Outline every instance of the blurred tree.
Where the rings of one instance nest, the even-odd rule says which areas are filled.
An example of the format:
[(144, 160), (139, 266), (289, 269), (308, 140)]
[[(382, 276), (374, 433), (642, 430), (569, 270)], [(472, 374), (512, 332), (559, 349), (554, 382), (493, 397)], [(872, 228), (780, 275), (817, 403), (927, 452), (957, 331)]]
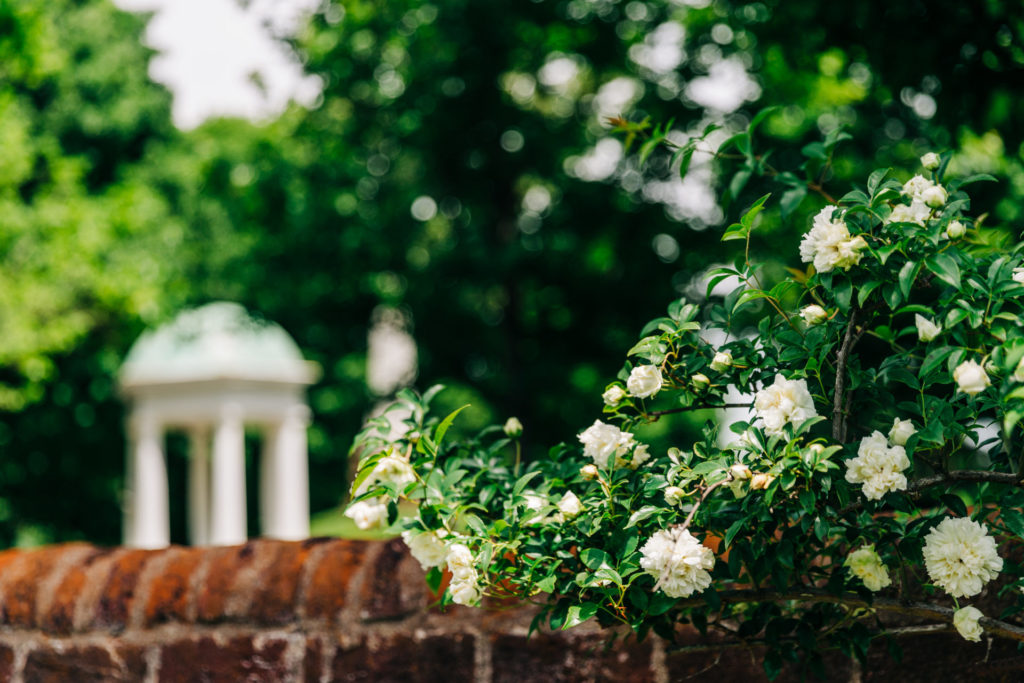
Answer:
[[(30, 407), (0, 416), (8, 522), (0, 521), (0, 540), (11, 539), (18, 524), (42, 526), (54, 538), (118, 539), (116, 492), (121, 468), (121, 425), (110, 387), (111, 372), (142, 324), (179, 305), (229, 297), (281, 323), (326, 373), (311, 395), (316, 419), (311, 441), (314, 510), (332, 506), (342, 491), (347, 441), (378, 397), (365, 386), (366, 328), (380, 305), (401, 311), (419, 344), (420, 383), (452, 383), (451, 404), (472, 401), (479, 410), (459, 418), (467, 424), (518, 414), (534, 447), (568, 439), (597, 415), (601, 391), (642, 325), (679, 294), (700, 299), (699, 273), (730, 252), (718, 245), (719, 226), (761, 193), (786, 191), (786, 184), (735, 181), (745, 159), (712, 164), (698, 154), (682, 181), (667, 154), (657, 150), (642, 168), (600, 121), (610, 115), (674, 122), (676, 140), (721, 123), (712, 143), (748, 125), (754, 106), (781, 105), (759, 128), (792, 156), (840, 125), (853, 127), (858, 146), (847, 143), (820, 177), (826, 188), (878, 164), (908, 165), (932, 147), (961, 146), (953, 163), (1011, 180), (1007, 187), (978, 188), (975, 201), (993, 203), (991, 221), (1016, 222), (1024, 188), (1019, 151), (1024, 111), (1016, 96), (1023, 65), (1021, 12), (1013, 6), (977, 0), (829, 5), (801, 2), (560, 0), (472, 2), (465, 0), (324, 3), (293, 45), (324, 84), (322, 102), (310, 112), (296, 106), (268, 125), (219, 120), (180, 137), (169, 129), (167, 92), (147, 82), (139, 19), (119, 14), (102, 2), (0, 1), (0, 197), (5, 209), (0, 227), (3, 399), (6, 408)], [(804, 198), (786, 222), (775, 209), (764, 212), (754, 247), (770, 255), (779, 230), (802, 231), (823, 199)], [(83, 475), (82, 503), (46, 504)], [(731, 186), (732, 203), (716, 206), (710, 185)], [(86, 474), (78, 468), (84, 442), (95, 455)], [(87, 524), (72, 512), (87, 505), (98, 511)]]
[(163, 196), (133, 179), (132, 169), (150, 141), (174, 134), (169, 117), (170, 94), (147, 79), (148, 52), (139, 42), (143, 19), (119, 12), (106, 1), (36, 3), (0, 0), (0, 255), (0, 522), (0, 544), (80, 537), (116, 541), (120, 522), (118, 504), (123, 458), (121, 410), (112, 392), (112, 379), (122, 353), (146, 320), (154, 320), (182, 294), (174, 260), (167, 257), (185, 235)]

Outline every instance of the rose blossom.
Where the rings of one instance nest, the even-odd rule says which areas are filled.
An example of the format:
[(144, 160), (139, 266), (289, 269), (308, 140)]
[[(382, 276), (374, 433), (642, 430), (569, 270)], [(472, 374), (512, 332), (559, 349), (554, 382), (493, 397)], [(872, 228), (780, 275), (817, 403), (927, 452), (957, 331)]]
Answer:
[(960, 390), (969, 395), (975, 395), (983, 391), (990, 386), (990, 380), (985, 370), (980, 364), (973, 360), (969, 360), (961, 363), (953, 372), (953, 378), (956, 382)]
[(858, 579), (860, 579), (869, 590), (876, 592), (892, 584), (886, 567), (872, 545), (860, 548), (849, 555), (844, 563)]
[(721, 372), (731, 366), (733, 361), (732, 354), (728, 351), (720, 351), (715, 354), (710, 365), (711, 369), (717, 372)]
[(639, 398), (645, 398), (654, 396), (661, 389), (663, 382), (660, 370), (655, 365), (635, 366), (631, 372), (626, 385), (630, 395)]
[(401, 537), (409, 548), (412, 555), (421, 565), (424, 570), (445, 565), (447, 556), (447, 549), (444, 541), (434, 531), (419, 531), (410, 529), (402, 532)]
[(874, 500), (880, 499), (885, 493), (898, 490), (907, 490), (907, 480), (903, 472), (911, 464), (902, 445), (889, 446), (886, 436), (875, 430), (871, 435), (862, 439), (856, 457), (847, 461), (846, 481), (855, 484), (862, 484), (865, 497)]
[(984, 616), (980, 610), (972, 606), (967, 606), (954, 611), (953, 623), (959, 634), (966, 640), (974, 642), (980, 642), (984, 630), (979, 623), (979, 619)]
[(609, 407), (616, 407), (627, 395), (625, 391), (619, 385), (614, 385), (606, 390), (602, 395), (602, 398), (605, 405)]
[(917, 329), (919, 340), (924, 342), (928, 342), (934, 339), (942, 331), (942, 327), (924, 317), (919, 314), (915, 314), (915, 325)]
[(888, 434), (889, 439), (892, 444), (901, 446), (905, 446), (909, 438), (917, 431), (912, 421), (895, 418), (893, 425)]
[(786, 423), (798, 424), (817, 415), (811, 395), (804, 379), (788, 380), (778, 373), (773, 385), (764, 388), (755, 395), (754, 406), (757, 416), (763, 420), (766, 433), (770, 436), (781, 434)]
[(859, 263), (862, 256), (861, 251), (868, 246), (862, 236), (851, 236), (845, 222), (840, 219), (832, 218), (838, 206), (826, 206), (814, 217), (811, 230), (803, 236), (800, 246), (800, 254), (802, 262), (812, 262), (816, 270), (823, 273), (838, 268), (846, 270)]
[(828, 315), (824, 308), (816, 304), (811, 304), (800, 310), (800, 315), (808, 325), (814, 325), (822, 323), (827, 319)]
[(710, 549), (704, 546), (686, 530), (678, 528), (659, 530), (641, 547), (641, 555), (640, 566), (654, 577), (661, 590), (670, 597), (682, 598), (703, 590), (711, 584), (711, 576), (708, 571), (713, 568), (715, 561), (713, 553)]
[(927, 170), (934, 170), (938, 168), (940, 164), (940, 158), (935, 152), (928, 152), (921, 157), (921, 165)]
[(925, 540), (923, 555), (930, 580), (955, 598), (970, 597), (981, 592), (985, 584), (996, 576), (1003, 566), (1003, 560), (998, 555), (994, 538), (990, 536), (984, 526), (968, 518), (946, 518), (930, 531)]
[(597, 467), (606, 468), (613, 457), (618, 458), (623, 456), (636, 444), (632, 433), (622, 431), (617, 427), (602, 422), (598, 419), (594, 424), (577, 437), (584, 447), (584, 455), (593, 459)]

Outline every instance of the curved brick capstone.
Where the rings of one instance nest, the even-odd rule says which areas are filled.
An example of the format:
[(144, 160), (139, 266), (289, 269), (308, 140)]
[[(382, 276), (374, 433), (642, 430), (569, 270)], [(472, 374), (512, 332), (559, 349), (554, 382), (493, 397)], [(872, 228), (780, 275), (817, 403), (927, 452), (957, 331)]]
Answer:
[[(684, 632), (683, 642), (670, 646), (658, 639), (619, 638), (609, 645), (609, 634), (589, 625), (561, 633), (527, 634), (534, 612), (528, 607), (490, 611), (457, 607), (440, 612), (426, 586), (422, 570), (400, 541), (372, 542), (320, 538), (301, 542), (258, 540), (240, 546), (151, 550), (100, 548), (82, 543), (0, 552), (0, 681), (441, 681), (522, 682), (527, 681), (764, 681), (757, 650), (708, 651), (696, 633)], [(1024, 672), (1024, 660), (1011, 644), (972, 645), (949, 633), (929, 633), (905, 641), (902, 665), (887, 659), (884, 644), (869, 653), (869, 666), (864, 669), (838, 654), (825, 657), (828, 680), (952, 680), (960, 673), (974, 680), (1018, 680)], [(801, 680), (795, 666), (776, 680)]]

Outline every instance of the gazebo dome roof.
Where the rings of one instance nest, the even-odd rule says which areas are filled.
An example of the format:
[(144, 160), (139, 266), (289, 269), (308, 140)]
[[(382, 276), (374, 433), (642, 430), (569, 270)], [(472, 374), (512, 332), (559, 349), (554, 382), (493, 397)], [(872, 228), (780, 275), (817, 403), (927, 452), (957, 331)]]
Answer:
[(298, 346), (283, 328), (272, 322), (251, 316), (240, 304), (229, 302), (215, 302), (179, 314), (176, 318), (154, 330), (144, 332), (132, 347), (121, 369), (120, 378), (122, 386), (127, 389), (149, 385), (216, 380), (242, 380), (280, 382), (290, 384), (312, 384), (317, 373), (315, 364), (304, 360)]

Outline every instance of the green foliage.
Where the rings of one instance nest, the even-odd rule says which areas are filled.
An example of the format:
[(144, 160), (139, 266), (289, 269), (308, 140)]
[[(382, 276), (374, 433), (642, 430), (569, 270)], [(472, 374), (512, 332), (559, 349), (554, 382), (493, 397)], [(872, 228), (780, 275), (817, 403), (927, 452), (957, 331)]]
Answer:
[[(517, 444), (495, 427), (439, 449), (429, 437), (449, 425), (430, 416), (428, 396), (403, 395), (404, 436), (386, 421), (369, 426), (353, 447), (362, 458), (351, 515), (398, 498), (417, 505), (403, 523), (414, 554), (427, 568), (446, 565), (455, 577), (442, 602), (473, 604), (483, 595), (542, 600), (550, 628), (569, 628), (589, 619), (673, 638), (676, 624), (691, 623), (703, 632), (713, 624), (744, 644), (766, 646), (765, 673), (774, 678), (785, 661), (813, 661), (829, 647), (864, 660), (870, 643), (896, 624), (885, 615), (903, 612), (950, 622), (949, 595), (958, 609), (998, 575), (1006, 615), (1024, 609), (1024, 579), (1010, 559), (1021, 541), (1020, 422), (1024, 414), (1023, 245), (993, 250), (971, 214), (963, 180), (943, 178), (942, 167), (900, 185), (883, 169), (817, 214), (799, 246), (799, 260), (812, 265), (770, 282), (747, 252), (732, 265), (709, 270), (709, 290), (726, 277), (739, 286), (698, 306), (681, 300), (646, 326), (606, 399), (606, 418), (579, 434), (582, 450), (562, 445), (522, 466)], [(698, 439), (678, 438), (667, 452), (649, 448), (634, 432), (675, 412), (746, 407), (748, 416), (707, 423)], [(761, 213), (778, 209), (764, 195), (721, 238), (751, 241)], [(978, 629), (1022, 641), (1024, 629), (988, 617)], [(820, 160), (833, 164), (836, 134), (822, 143)], [(472, 572), (453, 559), (454, 546), (473, 554)], [(958, 524), (962, 530), (953, 547), (940, 539)], [(756, 173), (777, 179), (779, 171), (760, 165)], [(824, 194), (814, 175), (805, 181), (809, 190)], [(779, 257), (794, 263), (797, 250), (784, 249)], [(427, 542), (436, 546), (432, 555), (419, 552)]]

